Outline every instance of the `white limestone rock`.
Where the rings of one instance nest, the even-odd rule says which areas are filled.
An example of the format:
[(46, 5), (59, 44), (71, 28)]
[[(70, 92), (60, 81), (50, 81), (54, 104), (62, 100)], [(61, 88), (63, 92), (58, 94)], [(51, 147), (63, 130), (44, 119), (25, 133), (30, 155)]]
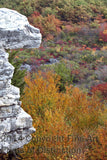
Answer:
[(39, 29), (35, 28), (29, 24), (29, 23), (26, 17), (20, 14), (16, 11), (4, 8), (1, 8), (0, 11), (0, 153), (6, 153), (14, 149), (15, 149), (19, 148), (28, 143), (29, 143), (32, 137), (31, 134), (35, 132), (35, 128), (32, 127), (32, 120), (31, 116), (24, 111), (21, 107), (20, 97), (20, 93), (19, 88), (15, 87), (16, 86), (11, 85), (11, 80), (13, 76), (14, 70), (14, 68), (8, 61), (9, 54), (5, 52), (5, 49), (29, 48), (37, 48), (40, 46), (41, 40), (41, 35)]
[(5, 8), (0, 8), (0, 42), (2, 47), (3, 45), (3, 48), (8, 49), (26, 48), (38, 48), (40, 46), (41, 40), (41, 35), (39, 29), (36, 28), (30, 25), (27, 19), (24, 15), (22, 15), (16, 11)]
[(32, 127), (32, 119), (30, 115), (28, 114), (21, 108), (21, 111), (20, 112), (17, 116), (17, 118), (15, 122), (16, 126), (16, 128), (28, 128)]
[(16, 115), (19, 114), (21, 111), (21, 107), (18, 105), (12, 105), (8, 106), (4, 106), (0, 107), (0, 119), (9, 118), (18, 116)]

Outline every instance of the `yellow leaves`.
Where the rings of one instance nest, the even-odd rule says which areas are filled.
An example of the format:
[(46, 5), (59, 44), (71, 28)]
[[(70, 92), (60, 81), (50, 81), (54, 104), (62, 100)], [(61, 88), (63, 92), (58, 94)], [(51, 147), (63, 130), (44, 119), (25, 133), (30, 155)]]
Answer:
[(106, 128), (102, 127), (99, 127), (97, 130), (97, 131), (94, 136), (94, 138), (95, 136), (97, 140), (96, 141), (92, 141), (91, 146), (90, 144), (90, 149), (89, 149), (87, 154), (89, 157), (93, 157), (93, 159), (100, 159), (98, 158), (105, 160), (106, 160), (106, 152), (107, 138), (107, 132)]
[[(32, 104), (32, 106), (34, 106), (36, 110), (37, 109), (38, 113), (41, 107), (41, 110), (43, 109), (44, 111), (47, 106), (47, 108), (52, 108), (52, 107), (55, 108), (55, 106), (57, 106), (56, 103), (58, 102), (59, 95), (57, 91), (58, 91), (58, 88), (56, 87), (56, 83), (59, 81), (59, 77), (55, 75), (54, 77), (52, 76), (53, 74), (51, 72), (48, 72), (47, 74), (44, 74), (44, 73), (39, 72), (34, 75), (35, 78), (31, 80), (31, 78), (29, 74), (27, 77), (25, 77), (25, 81), (27, 85), (25, 89), (25, 94), (23, 98), (23, 102), (25, 104), (28, 103), (30, 105)], [(24, 100), (25, 97), (28, 101)], [(31, 102), (31, 104), (28, 103), (28, 101)], [(33, 108), (32, 109), (33, 109)]]
[(103, 55), (102, 58), (101, 56), (99, 60), (96, 60), (96, 62), (102, 62), (104, 57)]
[(107, 30), (106, 28), (103, 32), (103, 34), (107, 34)]
[(99, 41), (103, 41), (104, 40), (100, 38)]
[[(67, 139), (68, 135), (75, 134), (82, 135), (85, 137), (93, 130), (98, 126), (99, 120), (99, 116), (103, 118), (103, 114), (99, 113), (104, 110), (98, 99), (94, 96), (89, 98), (86, 93), (83, 93), (79, 88), (71, 86), (66, 86), (66, 91), (65, 93), (61, 92), (59, 92), (57, 85), (59, 83), (60, 77), (55, 74), (56, 73), (48, 72), (45, 73), (40, 71), (39, 72), (34, 74), (33, 76), (27, 75), (25, 78), (26, 85), (25, 89), (25, 93), (22, 99), (23, 103), (22, 102), (22, 107), (32, 116), (33, 120), (33, 124), (36, 129), (36, 133), (33, 134), (34, 140), (36, 136), (41, 138), (48, 137), (58, 136), (61, 137), (63, 136), (65, 138), (61, 141), (57, 141), (53, 143), (53, 142), (49, 141), (48, 144), (45, 140), (43, 143), (41, 141), (37, 142), (35, 142), (35, 140), (29, 144), (30, 148), (33, 146), (35, 147), (35, 157), (37, 156), (37, 159), (40, 155), (36, 155), (38, 147), (39, 146), (43, 146), (43, 144), (46, 148), (51, 147), (58, 147), (65, 146), (63, 147), (70, 146), (70, 148), (72, 148), (74, 144), (73, 145), (72, 139), (68, 142)], [(68, 156), (67, 152), (63, 154), (57, 153), (43, 153), (42, 155), (47, 157), (51, 160), (54, 158), (52, 157), (63, 159), (63, 156)], [(102, 142), (103, 142), (103, 138), (100, 138)], [(38, 159), (42, 159), (41, 157)], [(101, 135), (102, 137), (102, 132)]]
[(34, 55), (34, 51), (32, 49), (30, 53), (32, 55)]
[(74, 87), (73, 91), (73, 95), (74, 93), (77, 97), (79, 95), (80, 91), (78, 87)]
[(107, 46), (103, 46), (101, 49), (102, 51), (107, 50)]
[(58, 46), (55, 48), (57, 50), (55, 51), (59, 53), (61, 48), (62, 47)]
[(91, 55), (95, 56), (96, 54), (95, 55), (95, 51), (94, 49), (91, 53)]

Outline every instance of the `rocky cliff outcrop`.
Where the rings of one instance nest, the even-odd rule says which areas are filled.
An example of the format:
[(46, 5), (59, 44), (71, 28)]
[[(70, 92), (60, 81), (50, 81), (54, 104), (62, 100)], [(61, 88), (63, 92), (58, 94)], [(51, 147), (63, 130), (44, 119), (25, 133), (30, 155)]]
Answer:
[(14, 71), (14, 67), (8, 62), (8, 53), (6, 53), (5, 49), (29, 48), (37, 48), (40, 46), (41, 40), (41, 35), (39, 29), (35, 28), (29, 24), (26, 17), (22, 15), (15, 11), (9, 9), (3, 8), (1, 8), (0, 11), (0, 153), (6, 153), (15, 149), (22, 147), (26, 144), (30, 142), (31, 138), (31, 134), (36, 131), (35, 130), (32, 125), (32, 120), (31, 116), (24, 111), (21, 107), (20, 97), (20, 93), (19, 88), (15, 87), (16, 86), (11, 85), (11, 80), (13, 76)]

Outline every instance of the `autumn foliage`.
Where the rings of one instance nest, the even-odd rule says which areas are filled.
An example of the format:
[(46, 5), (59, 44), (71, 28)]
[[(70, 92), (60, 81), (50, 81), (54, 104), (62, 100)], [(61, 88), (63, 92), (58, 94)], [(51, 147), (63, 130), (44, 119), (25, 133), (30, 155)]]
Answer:
[(103, 23), (100, 25), (100, 29), (99, 36), (100, 40), (105, 41), (103, 42), (107, 42), (107, 23)]
[[(107, 98), (107, 43), (107, 0), (21, 0), (1, 0), (0, 7), (13, 9), (26, 16), (31, 25), (40, 29), (40, 33), (42, 34), (42, 42), (40, 48), (36, 49), (20, 49), (15, 56), (14, 52), (10, 51), (10, 62), (14, 64), (17, 72), (14, 72), (14, 76), (12, 80), (13, 84), (17, 86), (21, 89), (21, 94), (24, 88), (24, 93), (21, 98), (23, 109), (33, 117), (33, 125), (36, 129), (36, 131), (33, 135), (32, 141), (28, 144), (24, 146), (24, 153), (19, 151), (20, 159), (37, 160), (105, 160), (106, 152), (105, 153), (106, 145), (106, 136), (107, 132), (105, 127), (106, 121), (106, 111), (105, 106)], [(25, 68), (30, 68), (31, 75), (26, 72), (25, 83), (23, 79), (25, 72), (19, 69), (22, 62), (23, 66), (30, 66)], [(81, 141), (75, 142), (75, 137)], [(96, 139), (96, 141), (91, 140), (89, 137)], [(26, 82), (25, 88), (23, 86)]]
[(94, 142), (92, 142), (90, 143), (88, 151), (86, 152), (87, 158), (88, 160), (95, 159), (102, 160), (106, 160), (107, 156), (106, 158), (107, 154), (107, 132), (106, 127), (107, 126), (98, 128), (96, 135), (98, 140)]
[[(72, 160), (74, 155), (78, 160), (81, 154), (84, 158), (83, 153), (87, 147), (85, 146), (91, 144), (88, 142), (83, 142), (83, 141), (78, 144), (73, 141), (72, 136), (68, 141), (68, 135), (82, 136), (86, 138), (94, 133), (98, 127), (98, 125), (103, 125), (104, 123), (101, 115), (103, 114), (104, 110), (104, 105), (100, 103), (98, 99), (95, 95), (91, 98), (87, 96), (87, 94), (79, 90), (79, 88), (71, 86), (70, 87), (66, 86), (66, 93), (59, 92), (58, 83), (60, 78), (57, 74), (50, 72), (45, 73), (40, 71), (32, 76), (28, 74), (25, 78), (26, 85), (24, 95), (22, 99), (23, 102), (22, 105), (25, 111), (26, 111), (32, 116), (33, 120), (33, 125), (36, 129), (36, 133), (33, 134), (33, 138), (32, 142), (25, 146), (26, 155), (25, 153), (20, 154), (25, 158), (28, 157), (32, 157), (32, 159), (50, 159), (48, 160), (58, 159), (65, 160), (65, 157), (71, 157)], [(56, 136), (60, 137), (60, 140), (53, 141), (51, 140), (46, 141), (46, 137), (54, 137)], [(72, 152), (73, 146), (76, 149), (80, 148), (82, 152), (77, 154)], [(29, 147), (34, 148), (33, 152), (27, 152)], [(67, 146), (71, 148), (71, 152), (67, 152), (66, 150)], [(44, 147), (49, 149), (44, 151), (39, 147)], [(50, 151), (50, 148), (54, 148), (53, 152)], [(63, 147), (63, 153), (61, 152)], [(61, 140), (62, 136), (64, 138)], [(41, 139), (40, 139), (42, 136), (42, 141)], [(44, 142), (43, 138), (44, 136)], [(60, 150), (60, 152), (57, 151)], [(56, 148), (56, 153), (55, 151)]]
[(54, 16), (56, 15), (49, 15), (46, 17), (44, 17), (37, 12), (34, 12), (29, 18), (30, 23), (34, 26), (39, 28), (44, 38), (44, 35), (47, 39), (48, 40), (53, 39), (54, 35), (55, 35), (61, 32), (61, 26), (62, 22), (58, 19)]
[(97, 85), (92, 87), (91, 90), (94, 94), (95, 93), (102, 95), (104, 99), (107, 99), (107, 83), (101, 83), (103, 84), (99, 84)]

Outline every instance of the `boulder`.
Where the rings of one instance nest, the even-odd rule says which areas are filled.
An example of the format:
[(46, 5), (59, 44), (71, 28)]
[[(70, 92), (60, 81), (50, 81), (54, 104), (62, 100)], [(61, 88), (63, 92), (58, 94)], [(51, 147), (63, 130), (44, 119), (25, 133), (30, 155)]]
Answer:
[(38, 48), (40, 45), (41, 41), (41, 37), (40, 30), (36, 28), (29, 24), (29, 23), (27, 19), (24, 15), (22, 15), (16, 11), (5, 8), (1, 8), (0, 11), (0, 42), (2, 47), (3, 45), (3, 48), (8, 49), (26, 48)]

